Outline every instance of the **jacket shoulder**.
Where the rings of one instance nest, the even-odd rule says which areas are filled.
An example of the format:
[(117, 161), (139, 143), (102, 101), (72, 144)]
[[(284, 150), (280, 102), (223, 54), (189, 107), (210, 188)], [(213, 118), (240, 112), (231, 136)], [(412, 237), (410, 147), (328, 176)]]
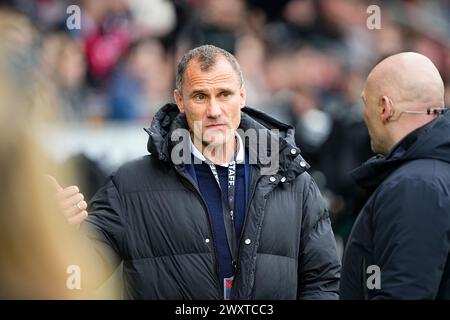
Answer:
[(167, 177), (174, 174), (172, 166), (168, 163), (162, 162), (151, 155), (147, 155), (128, 162), (119, 167), (111, 176), (112, 181), (116, 186), (119, 192), (122, 193), (152, 189), (159, 185), (164, 181), (167, 181)]
[(450, 185), (450, 163), (434, 159), (417, 159), (406, 163), (401, 166), (390, 175), (379, 187), (380, 190), (400, 187), (408, 185), (412, 183), (417, 186), (421, 186), (422, 185), (413, 182), (420, 182), (424, 186), (433, 189), (439, 190), (444, 186), (449, 189)]
[[(441, 218), (439, 217), (443, 212), (448, 218), (447, 209), (450, 205), (450, 165), (440, 160), (427, 159), (423, 159), (409, 162), (398, 169), (387, 178), (377, 189), (366, 205), (371, 212), (373, 221), (381, 221), (382, 224), (386, 224), (386, 221), (399, 220), (409, 223), (413, 220), (421, 221), (426, 217), (428, 219)], [(441, 227), (449, 225), (447, 223), (439, 223)]]

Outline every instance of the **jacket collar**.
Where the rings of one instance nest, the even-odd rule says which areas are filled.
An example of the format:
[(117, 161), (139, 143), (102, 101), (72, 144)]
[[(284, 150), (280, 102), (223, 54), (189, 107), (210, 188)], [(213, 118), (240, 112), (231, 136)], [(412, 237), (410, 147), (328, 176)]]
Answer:
[(393, 148), (389, 154), (385, 156), (379, 155), (373, 157), (351, 172), (351, 174), (357, 183), (364, 188), (371, 189), (375, 188), (394, 171), (403, 164), (407, 162), (419, 159), (433, 159), (450, 162), (450, 114), (448, 111), (446, 114), (435, 119), (429, 123), (413, 131), (406, 136)]
[[(238, 130), (238, 134), (246, 133), (250, 129), (256, 133), (257, 141), (271, 141), (268, 139), (273, 139), (278, 142), (278, 170), (277, 174), (286, 178), (286, 180), (291, 180), (308, 169), (310, 167), (301, 156), (299, 148), (296, 145), (294, 139), (294, 130), (292, 126), (285, 124), (262, 112), (245, 106), (241, 111), (241, 121)], [(147, 146), (148, 151), (156, 156), (161, 161), (168, 162), (172, 162), (170, 157), (172, 149), (176, 143), (171, 140), (172, 134), (176, 129), (188, 129), (186, 118), (184, 113), (180, 113), (176, 104), (170, 103), (162, 107), (155, 115), (149, 128), (144, 129), (149, 135)], [(250, 157), (251, 163), (261, 169), (265, 167), (265, 163), (258, 153), (258, 146), (254, 144), (250, 144), (248, 139), (241, 136), (245, 148), (250, 154), (259, 155), (255, 158)], [(268, 143), (266, 157), (271, 157), (272, 152), (270, 143)], [(278, 136), (272, 131), (277, 129), (279, 133)]]

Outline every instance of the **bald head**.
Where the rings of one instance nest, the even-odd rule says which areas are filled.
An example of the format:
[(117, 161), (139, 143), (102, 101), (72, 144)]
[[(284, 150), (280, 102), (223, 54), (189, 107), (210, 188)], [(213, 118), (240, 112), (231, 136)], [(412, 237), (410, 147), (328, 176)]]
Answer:
[(405, 52), (388, 57), (375, 66), (368, 76), (362, 96), (365, 103), (365, 119), (371, 138), (373, 152), (386, 154), (407, 134), (433, 120), (436, 115), (425, 112), (429, 108), (444, 108), (444, 85), (438, 70), (428, 58), (420, 54), (411, 52)]
[(423, 110), (429, 107), (440, 108), (444, 107), (444, 84), (439, 72), (430, 59), (423, 55), (412, 52), (404, 52), (389, 57), (380, 62), (370, 73), (367, 79), (366, 86), (366, 94), (376, 98), (384, 95), (389, 96), (399, 109), (418, 110)]

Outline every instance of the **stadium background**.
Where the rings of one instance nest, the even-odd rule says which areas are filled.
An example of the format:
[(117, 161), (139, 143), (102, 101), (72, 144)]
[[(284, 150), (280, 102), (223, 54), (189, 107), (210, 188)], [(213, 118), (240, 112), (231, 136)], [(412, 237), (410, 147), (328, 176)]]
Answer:
[[(342, 251), (354, 220), (367, 195), (352, 182), (349, 172), (371, 156), (370, 141), (363, 120), (363, 107), (360, 97), (365, 78), (372, 67), (385, 56), (404, 51), (416, 51), (429, 57), (439, 69), (446, 85), (446, 106), (450, 104), (450, 1), (419, 1), (297, 0), (100, 0), (72, 1), (40, 0), (0, 1), (0, 40), (9, 47), (18, 69), (31, 70), (40, 76), (53, 120), (39, 134), (44, 150), (61, 166), (76, 165), (78, 169), (77, 181), (65, 181), (66, 184), (78, 184), (89, 199), (107, 175), (124, 162), (146, 154), (147, 135), (141, 128), (148, 126), (154, 113), (166, 102), (171, 101), (177, 61), (186, 50), (202, 44), (214, 44), (235, 54), (242, 68), (248, 93), (247, 105), (263, 110), (296, 127), (296, 139), (304, 157), (312, 166), (312, 173), (327, 201), (340, 252)], [(367, 21), (371, 14), (367, 10), (370, 5), (377, 5), (381, 10), (381, 29), (368, 29)], [(80, 7), (80, 29), (69, 30), (67, 7), (74, 4)]]

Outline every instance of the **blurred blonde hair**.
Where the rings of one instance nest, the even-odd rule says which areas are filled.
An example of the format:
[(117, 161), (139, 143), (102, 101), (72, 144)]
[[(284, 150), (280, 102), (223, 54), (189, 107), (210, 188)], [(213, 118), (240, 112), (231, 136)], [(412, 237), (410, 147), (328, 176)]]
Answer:
[[(86, 238), (81, 237), (75, 228), (69, 225), (58, 206), (55, 193), (46, 179), (46, 173), (56, 173), (55, 168), (44, 155), (36, 135), (42, 123), (42, 117), (51, 107), (51, 93), (47, 92), (35, 68), (20, 60), (20, 55), (11, 41), (21, 41), (20, 35), (31, 31), (29, 21), (18, 14), (6, 15), (12, 32), (21, 31), (13, 36), (0, 27), (0, 95), (0, 284), (0, 298), (15, 299), (75, 299), (98, 298), (90, 291), (85, 289), (94, 283), (98, 274), (89, 275), (89, 270), (99, 268), (93, 256), (92, 247)], [(68, 276), (68, 267), (72, 265), (79, 266), (81, 271), (81, 290), (67, 288)], [(5, 13), (0, 11), (0, 24), (5, 25)], [(67, 175), (60, 172), (58, 176)]]

